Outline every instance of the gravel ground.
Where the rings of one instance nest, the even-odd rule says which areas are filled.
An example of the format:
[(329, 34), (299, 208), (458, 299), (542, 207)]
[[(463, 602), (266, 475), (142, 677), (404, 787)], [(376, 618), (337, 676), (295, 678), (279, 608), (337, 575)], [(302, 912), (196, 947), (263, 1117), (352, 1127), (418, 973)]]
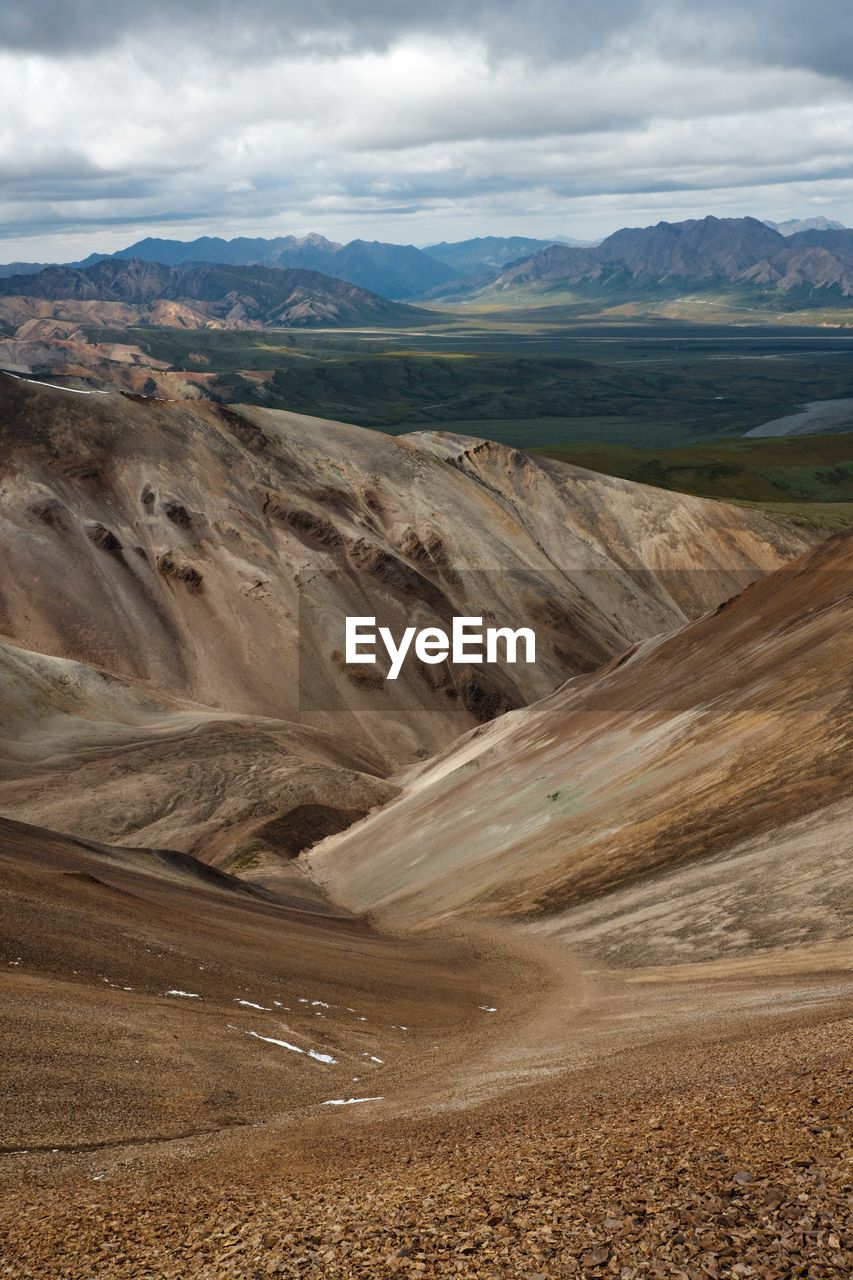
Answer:
[(8, 1183), (0, 1223), (5, 1239), (0, 1276), (54, 1280), (311, 1277), (336, 1278), (479, 1277), (520, 1280), (549, 1277), (677, 1277), (683, 1280), (810, 1277), (816, 1280), (853, 1275), (849, 1182), (850, 1023), (839, 1020), (772, 1028), (760, 1023), (702, 1047), (677, 1039), (622, 1055), (604, 1066), (571, 1073), (475, 1109), (387, 1119), (357, 1107), (311, 1123), (298, 1133), (262, 1126), (212, 1154), (199, 1148), (171, 1168), (154, 1168), (131, 1154), (101, 1181), (81, 1186), (79, 1167), (48, 1177), (33, 1165)]

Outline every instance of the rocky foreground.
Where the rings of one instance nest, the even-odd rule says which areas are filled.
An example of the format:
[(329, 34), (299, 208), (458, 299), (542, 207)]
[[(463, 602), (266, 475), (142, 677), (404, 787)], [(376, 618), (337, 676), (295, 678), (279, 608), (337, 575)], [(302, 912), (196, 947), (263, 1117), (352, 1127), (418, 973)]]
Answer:
[(722, 1035), (693, 1048), (676, 1041), (623, 1056), (606, 1067), (573, 1073), (468, 1111), (446, 1110), (417, 1119), (367, 1120), (366, 1109), (328, 1117), (296, 1135), (263, 1127), (218, 1153), (186, 1150), (170, 1174), (145, 1172), (146, 1155), (126, 1149), (124, 1166), (85, 1188), (63, 1176), (48, 1184), (32, 1172), (25, 1196), (13, 1185), (0, 1220), (6, 1241), (1, 1276), (77, 1278), (243, 1277), (489, 1277), (525, 1280), (548, 1277), (677, 1277), (681, 1280), (720, 1280), (724, 1277), (849, 1277), (853, 1271), (849, 1210), (849, 1028), (829, 1003), (821, 1015), (784, 1028), (756, 1025), (734, 1040)]

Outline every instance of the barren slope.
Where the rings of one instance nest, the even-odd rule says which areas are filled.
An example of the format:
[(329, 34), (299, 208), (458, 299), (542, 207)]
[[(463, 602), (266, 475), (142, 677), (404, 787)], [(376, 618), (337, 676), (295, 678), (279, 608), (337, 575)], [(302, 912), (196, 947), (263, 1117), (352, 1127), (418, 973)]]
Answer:
[(538, 705), (512, 713), (470, 735), (411, 776), (403, 794), (378, 814), (314, 850), (308, 860), (342, 902), (415, 926), (473, 910), (478, 916), (524, 917), (613, 963), (662, 964), (743, 957), (775, 947), (817, 947), (822, 968), (838, 963), (836, 943), (848, 931), (853, 776), (850, 682), (853, 611), (853, 536), (847, 533), (754, 585), (735, 599), (668, 638), (647, 642), (592, 677), (575, 679)]
[(4, 1071), (0, 1192), (3, 1266), (9, 1277), (134, 1280), (147, 1275), (185, 1280), (274, 1276), (375, 1280), (377, 1276), (481, 1277), (491, 1280), (620, 1274), (721, 1277), (849, 1274), (851, 1255), (845, 1235), (849, 1035), (843, 1021), (843, 986), (835, 975), (762, 982), (621, 985), (551, 967), (517, 936), (491, 942), (383, 937), (304, 895), (274, 901), (179, 857), (81, 844), (0, 820), (0, 926), (11, 950), (0, 974)]
[[(72, 392), (0, 376), (0, 548), (7, 567), (0, 589), (0, 633), (24, 648), (71, 658), (154, 683), (172, 694), (234, 712), (301, 720), (334, 730), (392, 766), (429, 753), (478, 721), (547, 693), (569, 674), (593, 669), (632, 642), (684, 622), (805, 547), (808, 535), (783, 531), (757, 514), (536, 460), (499, 446), (432, 434), (393, 438), (358, 428), (278, 412)], [(536, 667), (456, 668), (408, 665), (397, 682), (383, 681), (380, 669), (343, 669), (343, 617), (374, 614), (398, 631), (472, 613), (503, 624), (536, 626), (539, 642)]]
[(180, 855), (89, 844), (0, 817), (0, 930), (3, 937), (1, 1050), (4, 1063), (0, 1165), (13, 1152), (82, 1153), (88, 1164), (109, 1154), (97, 1148), (164, 1142), (182, 1136), (250, 1126), (256, 1120), (275, 1115), (293, 1122), (330, 1100), (384, 1094), (443, 1058), (450, 1064), (458, 1054), (455, 1039), (486, 1021), (479, 1009), (505, 981), (506, 964), (493, 952), (487, 958), (465, 943), (429, 943), (383, 938), (295, 883), (282, 897), (264, 893)]
[(3, 815), (88, 839), (140, 847), (163, 847), (192, 853), (207, 862), (245, 869), (276, 866), (324, 835), (341, 829), (395, 793), (396, 787), (381, 780), (379, 760), (327, 732), (280, 720), (232, 714), (173, 698), (148, 686), (72, 661), (50, 657), (0, 644), (0, 811)]
[(14, 373), (31, 374), (37, 378), (59, 378), (73, 387), (119, 390), (171, 399), (192, 399), (201, 397), (204, 375), (187, 377), (169, 371), (167, 363), (149, 357), (137, 346), (115, 343), (89, 343), (76, 324), (64, 321), (34, 319), (20, 326), (16, 338), (0, 339), (0, 368)]

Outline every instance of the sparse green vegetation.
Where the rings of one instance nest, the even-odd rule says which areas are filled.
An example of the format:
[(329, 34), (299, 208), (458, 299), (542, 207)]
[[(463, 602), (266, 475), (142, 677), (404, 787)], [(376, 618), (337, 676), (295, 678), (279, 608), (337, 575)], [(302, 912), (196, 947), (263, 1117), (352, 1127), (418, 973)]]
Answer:
[(813, 528), (830, 534), (853, 528), (853, 502), (843, 503), (820, 503), (748, 502), (744, 501), (737, 504), (762, 510), (766, 514), (785, 523), (805, 528)]
[(757, 508), (787, 523), (833, 532), (853, 527), (853, 433), (830, 436), (726, 440), (674, 449), (644, 449), (613, 445), (565, 445), (532, 450), (547, 457), (640, 483)]
[(549, 311), (566, 319), (603, 318), (614, 320), (631, 316), (646, 320), (661, 318), (677, 319), (697, 323), (752, 323), (849, 326), (853, 321), (853, 308), (848, 297), (835, 287), (818, 288), (808, 285), (781, 291), (772, 286), (741, 285), (715, 280), (686, 286), (683, 280), (632, 279), (628, 288), (622, 277), (607, 285), (584, 279), (568, 285), (565, 280), (522, 280), (508, 286), (503, 283), (498, 292), (490, 283), (463, 303), (465, 313), (503, 311), (511, 307), (530, 316), (544, 317)]
[(762, 502), (841, 504), (853, 501), (853, 433), (824, 436), (722, 440), (680, 448), (651, 450), (612, 445), (566, 445), (533, 450), (553, 458), (657, 487), (722, 499)]
[[(394, 433), (431, 428), (490, 438), (522, 448), (605, 445), (656, 451), (738, 437), (759, 424), (795, 412), (807, 401), (853, 397), (853, 333), (799, 326), (700, 324), (661, 319), (577, 320), (554, 311), (514, 313), (496, 310), (466, 314), (434, 312), (435, 321), (415, 330), (252, 331), (136, 329), (126, 331), (88, 330), (91, 339), (132, 342), (177, 370), (214, 375), (206, 388), (222, 401), (251, 403), (352, 422)], [(780, 486), (790, 500), (836, 501), (847, 480), (819, 476), (806, 459), (800, 478), (786, 474), (778, 485), (767, 472), (765, 492), (741, 494), (722, 485), (719, 496), (776, 499)], [(647, 456), (644, 476), (647, 482), (682, 486), (656, 470), (661, 462)], [(716, 484), (727, 478), (718, 468), (730, 462), (711, 459), (699, 465), (718, 469), (698, 479)]]
[(262, 861), (263, 845), (253, 842), (244, 848), (237, 851), (229, 857), (223, 868), (229, 875), (241, 876), (258, 867)]

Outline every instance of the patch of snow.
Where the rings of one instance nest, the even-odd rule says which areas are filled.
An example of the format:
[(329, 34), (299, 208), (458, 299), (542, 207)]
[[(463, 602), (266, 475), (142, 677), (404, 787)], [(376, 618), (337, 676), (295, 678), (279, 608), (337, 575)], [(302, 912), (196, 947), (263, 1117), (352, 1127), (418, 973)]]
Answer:
[(54, 389), (70, 393), (89, 395), (96, 394), (108, 396), (109, 392), (102, 390), (88, 390), (59, 386), (52, 383), (7, 372), (7, 376), (33, 384), (50, 387)]
[(233, 1001), (239, 1005), (261, 1011), (273, 1011), (270, 1007), (263, 1006), (257, 1003), (247, 1000), (238, 998)]
[[(255, 1031), (243, 1031), (249, 1036), (299, 1054), (307, 1056), (315, 1060), (326, 1064), (337, 1065), (337, 1060), (333, 1056), (313, 1049), (307, 1050), (283, 1040), (272, 1037), (265, 1036)], [(228, 1024), (231, 1029), (238, 1030), (240, 1029)]]
[(309, 1049), (307, 1052), (308, 1056), (320, 1062), (331, 1064), (336, 1064), (337, 1060), (331, 1055), (322, 1053), (313, 1049)]
[(373, 1097), (325, 1100), (321, 1105), (334, 1106), (344, 1106), (384, 1100), (381, 1096)]
[(178, 989), (170, 989), (165, 993), (167, 996), (180, 997), (194, 999), (201, 999), (202, 997), (197, 993), (193, 993)]
[(384, 1064), (382, 1059), (376, 1056), (370, 1054), (365, 1052), (361, 1055), (364, 1057), (375, 1063), (382, 1065)]
[(490, 1013), (495, 1013), (498, 1011), (496, 1007), (483, 1005), (485, 1006), (479, 1006), (479, 1009), (485, 1012)]

